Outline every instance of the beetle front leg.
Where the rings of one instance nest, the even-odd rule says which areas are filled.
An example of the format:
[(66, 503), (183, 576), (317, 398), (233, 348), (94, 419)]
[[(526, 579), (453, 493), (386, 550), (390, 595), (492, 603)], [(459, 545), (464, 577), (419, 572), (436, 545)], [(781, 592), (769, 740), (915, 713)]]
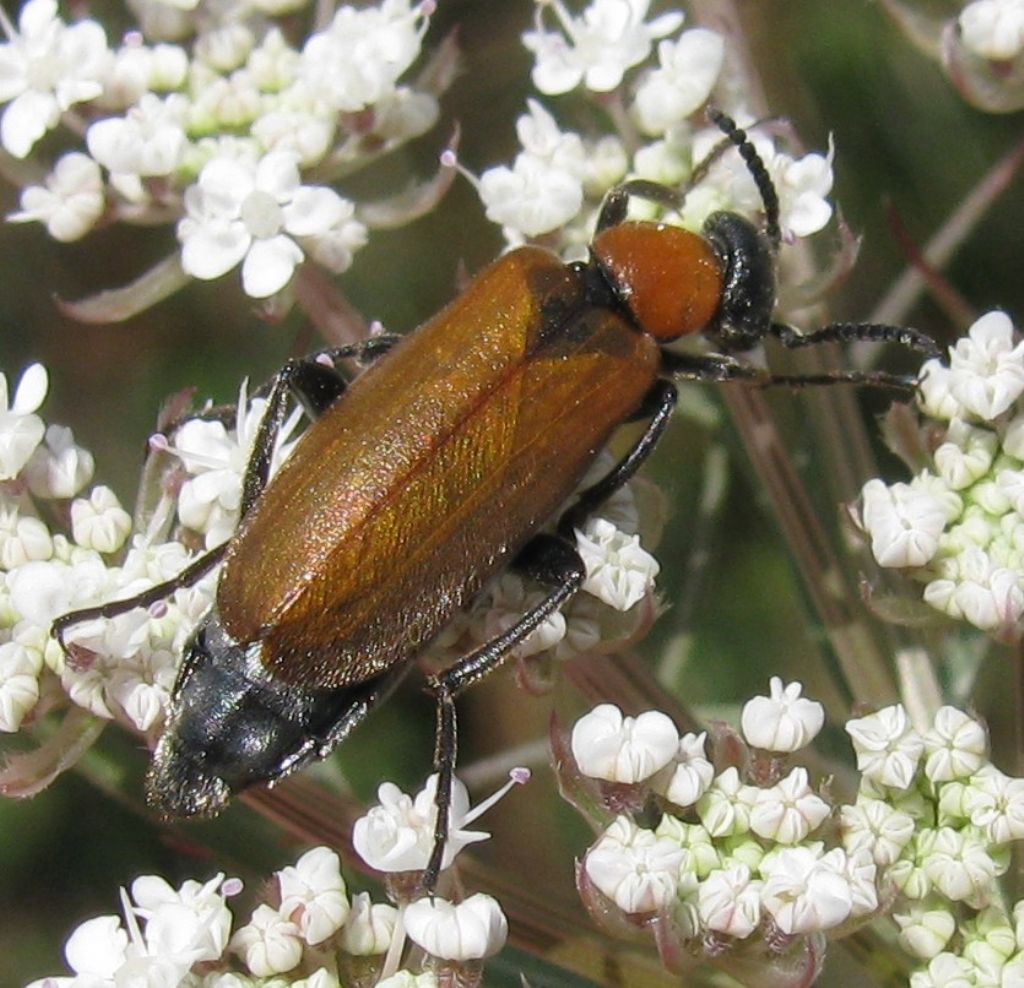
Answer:
[(389, 349), (399, 338), (391, 335), (372, 338), (349, 346), (327, 350), (305, 358), (289, 360), (273, 378), (257, 394), (266, 393), (267, 406), (254, 439), (253, 447), (243, 480), (241, 511), (243, 517), (262, 492), (268, 480), (274, 447), (288, 411), (289, 399), (295, 399), (311, 419), (318, 418), (341, 397), (348, 385), (346, 377), (332, 365), (320, 361), (323, 357), (331, 361), (353, 358), (359, 360), (375, 359)]
[(574, 545), (555, 535), (540, 534), (532, 538), (516, 559), (514, 566), (529, 577), (552, 588), (545, 598), (525, 613), (512, 627), (459, 660), (453, 665), (427, 680), (427, 688), (434, 695), (437, 706), (434, 764), (438, 777), (435, 799), (437, 812), (432, 853), (420, 883), (424, 890), (432, 893), (441, 870), (450, 822), (451, 791), (457, 754), (457, 721), (454, 701), (457, 695), (495, 670), (527, 636), (577, 592), (585, 579), (585, 566)]
[(634, 418), (648, 418), (648, 423), (643, 433), (626, 455), (599, 481), (581, 492), (575, 504), (563, 513), (558, 522), (558, 533), (570, 542), (575, 540), (574, 530), (581, 526), (599, 505), (628, 482), (650, 454), (666, 427), (678, 401), (678, 393), (673, 383), (659, 378), (648, 392)]

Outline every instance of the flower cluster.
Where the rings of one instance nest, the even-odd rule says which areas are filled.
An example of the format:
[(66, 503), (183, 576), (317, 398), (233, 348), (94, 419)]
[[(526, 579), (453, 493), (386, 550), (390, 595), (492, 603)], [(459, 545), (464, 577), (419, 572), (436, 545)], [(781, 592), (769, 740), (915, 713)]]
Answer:
[[(927, 962), (910, 980), (914, 988), (936, 988), (962, 980), (966, 984), (1012, 984), (1024, 977), (1024, 927), (1008, 915), (998, 879), (1010, 867), (1010, 843), (1024, 839), (1024, 780), (1007, 776), (990, 762), (986, 729), (977, 720), (950, 706), (939, 708), (927, 730), (915, 730), (902, 706), (897, 705), (846, 723), (863, 777), (855, 803), (839, 808), (839, 822), (844, 847), (851, 853), (867, 851), (877, 870), (877, 887), (887, 893), (888, 911), (899, 928), (899, 943), (913, 956)], [(1011, 910), (1016, 917), (1023, 907), (1020, 903)]]
[[(43, 223), (56, 240), (75, 241), (104, 223), (175, 223), (181, 250), (177, 276), (163, 278), (162, 295), (182, 284), (182, 275), (213, 280), (241, 265), (242, 287), (253, 299), (273, 296), (289, 284), (298, 266), (308, 257), (335, 274), (345, 270), (368, 237), (366, 214), (327, 184), (350, 175), (431, 128), (438, 115), (437, 98), (449, 75), (436, 64), (423, 86), (399, 82), (419, 56), (432, 2), (385, 0), (376, 7), (340, 7), (331, 20), (301, 39), (287, 33), (314, 17), (306, 0), (263, 3), (169, 4), (146, 0), (133, 6), (142, 23), (115, 45), (93, 19), (63, 20), (55, 0), (27, 0), (15, 26), (2, 19), (8, 40), (0, 46), (0, 145), (15, 158), (39, 157), (42, 138), (61, 125), (83, 142), (54, 159), (43, 182), (22, 188), (20, 209), (8, 219)], [(405, 196), (405, 211), (378, 202), (373, 209), (392, 227), (433, 204), (446, 182), (436, 180)]]
[(432, 969), (396, 969), (406, 936), (441, 966), (478, 959), (498, 950), (505, 940), (505, 919), (494, 899), (476, 894), (455, 905), (440, 898), (424, 898), (398, 907), (372, 902), (367, 892), (349, 895), (335, 851), (317, 846), (274, 875), (247, 922), (232, 930), (234, 920), (226, 899), (240, 895), (243, 883), (220, 874), (205, 883), (188, 880), (177, 891), (157, 876), (140, 876), (122, 896), (123, 916), (99, 916), (80, 925), (67, 940), (65, 958), (75, 977), (42, 978), (27, 988), (55, 988), (59, 985), (107, 988), (127, 984), (237, 988), (241, 985), (272, 984), (281, 988), (336, 988), (356, 981), (394, 988), (435, 988), (439, 980)]
[[(255, 430), (267, 404), (263, 398), (249, 400), (242, 386), (233, 429), (218, 419), (196, 418), (153, 438), (147, 476), (157, 475), (153, 502), (142, 505), (134, 520), (108, 487), (92, 486), (93, 456), (77, 444), (70, 429), (44, 423), (37, 413), (47, 391), (47, 374), (40, 364), (26, 369), (9, 403), (6, 379), (0, 374), (0, 604), (0, 730), (8, 733), (31, 727), (37, 716), (62, 704), (101, 720), (115, 719), (152, 737), (162, 726), (184, 641), (212, 602), (212, 579), (178, 590), (148, 611), (141, 608), (115, 618), (85, 622), (68, 630), (69, 655), (49, 636), (53, 619), (71, 610), (129, 597), (177, 575), (204, 544), (220, 543), (237, 522), (242, 476)], [(12, 755), (3, 775), (7, 792), (26, 792), (45, 780), (22, 775), (24, 767), (36, 764)], [(293, 415), (282, 432), (274, 456), (275, 466), (291, 449), (288, 438), (298, 419)], [(67, 745), (59, 731), (46, 744)]]
[[(749, 170), (735, 150), (720, 152), (721, 132), (709, 126), (694, 127), (690, 121), (715, 91), (720, 105), (744, 124), (753, 118), (738, 95), (743, 87), (732, 82), (724, 37), (704, 27), (680, 31), (684, 15), (676, 10), (646, 21), (649, 0), (594, 0), (574, 17), (560, 0), (537, 0), (535, 25), (522, 39), (534, 56), (533, 82), (541, 96), (554, 97), (576, 90), (613, 111), (608, 114), (615, 132), (602, 135), (585, 135), (562, 130), (552, 113), (537, 99), (530, 99), (516, 126), (522, 149), (512, 164), (493, 167), (474, 180), (489, 219), (500, 225), (510, 246), (534, 239), (555, 247), (568, 259), (583, 258), (603, 195), (626, 178), (643, 178), (675, 188), (685, 187), (700, 162), (709, 165), (688, 194), (677, 222), (696, 231), (711, 213), (722, 208), (757, 217), (763, 207)], [(831, 155), (809, 154), (797, 159), (780, 149), (768, 132), (758, 128), (751, 137), (779, 194), (784, 240), (807, 236), (823, 228), (833, 213), (827, 197), (832, 185)], [(636, 203), (637, 214), (650, 216), (654, 207), (649, 203)]]
[(1010, 639), (1018, 638), (1024, 609), (1024, 435), (1024, 343), (1016, 343), (1011, 319), (997, 310), (980, 318), (949, 352), (949, 365), (930, 359), (921, 370), (918, 406), (921, 415), (920, 442), (915, 449), (899, 450), (918, 471), (909, 483), (886, 484), (875, 478), (862, 488), (858, 522), (870, 539), (871, 551), (880, 566), (900, 569), (924, 585), (923, 601), (949, 616)]
[[(760, 958), (781, 984), (808, 984), (823, 961), (815, 936), (839, 937), (887, 912), (899, 924), (901, 944), (913, 955), (934, 964), (974, 964), (983, 949), (974, 943), (976, 927), (990, 931), (1002, 915), (998, 879), (1009, 865), (1008, 843), (1024, 838), (1024, 780), (1008, 778), (988, 761), (987, 734), (980, 723), (950, 706), (939, 709), (930, 728), (918, 734), (899, 705), (847, 723), (863, 779), (854, 803), (839, 806), (826, 787), (813, 787), (807, 769), (789, 764), (788, 756), (810, 743), (824, 724), (822, 705), (801, 696), (801, 687), (772, 679), (770, 695), (749, 700), (742, 713), (742, 739), (721, 727), (709, 754), (706, 734), (679, 736), (670, 719), (656, 710), (627, 718), (613, 705), (600, 705), (576, 723), (562, 783), (577, 806), (586, 807), (595, 820), (610, 819), (578, 868), (578, 884), (589, 911), (607, 928), (651, 926), (664, 961), (675, 970), (703, 960), (737, 970), (746, 958)], [(983, 966), (1019, 973), (1024, 961), (1021, 945), (1011, 935), (998, 960), (986, 953)], [(947, 982), (920, 979), (921, 986)]]

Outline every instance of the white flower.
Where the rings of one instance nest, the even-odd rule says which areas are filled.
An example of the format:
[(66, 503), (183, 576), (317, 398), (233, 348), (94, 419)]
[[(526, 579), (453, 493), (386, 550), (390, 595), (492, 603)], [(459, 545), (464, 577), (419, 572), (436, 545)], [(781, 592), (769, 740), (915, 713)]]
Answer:
[(110, 117), (93, 123), (87, 131), (86, 140), (91, 155), (112, 173), (142, 176), (164, 176), (172, 174), (181, 162), (188, 143), (184, 127), (188, 101), (181, 94), (172, 94), (162, 99), (151, 93), (146, 93), (136, 106), (132, 107), (124, 117)]
[(35, 413), (45, 398), (48, 386), (48, 376), (44, 367), (38, 363), (29, 366), (23, 373), (16, 388), (13, 403), (9, 404), (7, 378), (0, 373), (0, 480), (13, 479), (24, 466), (45, 435), (45, 427), (42, 421)]
[(918, 405), (923, 413), (938, 420), (949, 420), (966, 415), (968, 410), (953, 396), (952, 386), (956, 375), (937, 358), (931, 358), (923, 364), (918, 381), (917, 396)]
[(210, 28), (198, 36), (193, 47), (193, 57), (220, 72), (226, 74), (242, 65), (255, 45), (256, 40), (250, 28), (240, 23), (224, 23)]
[[(524, 45), (537, 56), (532, 78), (537, 89), (548, 95), (565, 93), (582, 83), (594, 92), (610, 92), (621, 83), (625, 71), (643, 61), (649, 53), (653, 40), (667, 36), (681, 26), (683, 15), (677, 12), (667, 13), (644, 24), (650, 0), (593, 0), (578, 18), (572, 18), (560, 0), (552, 0), (538, 6), (537, 30), (526, 32), (523, 37)], [(541, 19), (544, 10), (549, 7), (554, 10), (564, 34), (544, 31)]]
[(68, 27), (59, 18), (56, 0), (30, 0), (21, 9), (17, 30), (7, 43), (0, 45), (0, 102), (9, 102), (0, 122), (0, 144), (16, 158), (25, 158), (39, 139), (59, 122), (60, 114), (76, 103), (96, 98), (102, 91), (101, 79), (109, 56), (103, 28), (96, 21), (84, 20)]
[[(232, 434), (221, 422), (190, 419), (174, 432), (168, 451), (179, 457), (187, 471), (193, 476), (182, 485), (178, 498), (178, 513), (183, 524), (203, 533), (208, 548), (221, 543), (232, 533), (237, 522), (242, 490), (242, 479), (249, 461), (254, 441), (267, 404), (264, 398), (249, 399), (244, 381), (240, 388), (236, 416), (236, 427)], [(277, 437), (271, 463), (271, 475), (295, 446), (290, 440), (301, 416), (301, 411), (297, 409), (284, 423)]]
[(64, 499), (73, 497), (91, 480), (94, 468), (94, 460), (91, 452), (75, 444), (72, 429), (56, 425), (49, 425), (45, 433), (45, 443), (36, 448), (24, 469), (24, 476), (34, 497), (46, 499)]
[(53, 556), (54, 546), (50, 532), (40, 519), (30, 516), (19, 515), (16, 509), (0, 503), (0, 569), (11, 571), (19, 568), (32, 561), (48, 560)]
[(405, 929), (411, 940), (432, 956), (451, 961), (479, 960), (494, 955), (504, 946), (508, 933), (507, 921), (498, 903), (493, 897), (478, 892), (456, 905), (438, 896), (427, 896), (410, 903), (404, 910)]
[(684, 851), (674, 841), (657, 837), (653, 831), (640, 828), (626, 816), (619, 816), (589, 850), (584, 861), (585, 872), (595, 887), (625, 912), (630, 914), (653, 912), (669, 904), (675, 897), (679, 882), (680, 867), (684, 859)]
[(840, 819), (844, 847), (849, 854), (862, 849), (870, 851), (873, 859), (877, 865), (884, 867), (893, 864), (912, 838), (915, 830), (915, 822), (912, 816), (879, 799), (874, 799), (860, 795), (855, 804), (841, 806)]
[[(1024, 838), (1024, 780), (1007, 776), (993, 766), (989, 765), (972, 777), (963, 794), (963, 806), (972, 824), (981, 829), (994, 844), (1003, 844)], [(5, 646), (0, 646), (1, 655)]]
[(636, 717), (623, 717), (621, 710), (612, 704), (601, 704), (579, 719), (573, 728), (571, 743), (573, 754), (582, 773), (590, 777), (629, 784), (645, 781), (669, 763), (679, 750), (679, 735), (670, 718), (658, 711), (647, 711)]
[(310, 167), (320, 162), (330, 149), (335, 127), (334, 121), (304, 109), (280, 107), (262, 114), (253, 124), (250, 132), (267, 150), (288, 152), (296, 156), (300, 167)]
[(1015, 58), (1024, 47), (1024, 4), (1019, 0), (975, 0), (961, 11), (958, 21), (962, 40), (965, 47), (984, 58), (995, 61), (1008, 61)]
[(974, 427), (955, 417), (949, 425), (944, 442), (935, 450), (934, 457), (936, 467), (941, 478), (951, 490), (961, 490), (975, 483), (989, 471), (998, 449), (998, 437), (989, 430)]
[(109, 979), (111, 985), (116, 972), (125, 962), (129, 941), (118, 916), (106, 915), (87, 920), (73, 931), (65, 946), (65, 957), (69, 966), (81, 978)]
[(870, 851), (865, 848), (851, 852), (846, 851), (846, 866), (844, 874), (850, 886), (852, 901), (851, 916), (856, 917), (866, 915), (875, 911), (879, 903), (876, 882), (878, 870)]
[(39, 669), (25, 648), (14, 641), (0, 644), (0, 731), (12, 733), (19, 729), (25, 717), (35, 706), (39, 698)]
[(801, 697), (802, 684), (795, 682), (784, 685), (781, 678), (773, 676), (770, 680), (770, 697), (754, 697), (744, 705), (741, 718), (741, 728), (745, 739), (751, 746), (777, 752), (793, 752), (808, 745), (820, 731), (824, 722), (824, 709), (820, 703)]
[(294, 866), (289, 866), (276, 874), (281, 894), (280, 914), (296, 923), (306, 943), (314, 947), (332, 935), (345, 923), (349, 910), (345, 884), (340, 872), (340, 863), (336, 853), (325, 847), (316, 847), (300, 857)]
[(901, 790), (909, 788), (913, 781), (924, 746), (924, 741), (913, 728), (902, 705), (896, 704), (865, 717), (848, 721), (845, 728), (852, 740), (857, 757), (857, 768), (870, 780)]
[(714, 31), (700, 28), (683, 32), (676, 40), (662, 40), (657, 47), (659, 68), (648, 73), (642, 80), (636, 92), (634, 110), (641, 128), (648, 134), (661, 134), (690, 115), (707, 100), (720, 72), (724, 56), (724, 38)]
[(148, 948), (153, 954), (165, 954), (187, 963), (188, 967), (196, 963), (219, 959), (227, 946), (232, 917), (225, 901), (226, 889), (229, 884), (222, 873), (205, 882), (187, 879), (177, 891), (159, 876), (142, 876), (132, 881), (131, 892), (138, 907), (133, 911), (147, 922), (145, 934)]
[(488, 219), (526, 237), (535, 237), (556, 229), (572, 220), (580, 211), (583, 201), (582, 178), (539, 157), (525, 152), (518, 154), (512, 168), (500, 166), (489, 169), (480, 178), (478, 191)]
[(586, 567), (586, 578), (582, 588), (615, 609), (622, 611), (628, 610), (642, 599), (651, 589), (660, 568), (657, 560), (641, 547), (639, 536), (621, 532), (612, 523), (596, 515), (587, 521), (583, 530), (576, 530), (577, 548)]
[(932, 581), (925, 587), (923, 598), (928, 604), (958, 620), (965, 620), (983, 630), (992, 631), (1013, 626), (1024, 613), (1024, 589), (1021, 585), (1021, 575), (1017, 570), (1000, 565), (978, 546), (970, 546), (957, 555), (958, 579), (942, 578)]
[(378, 6), (359, 9), (347, 5), (340, 8), (327, 29), (312, 35), (303, 47), (300, 71), (306, 86), (338, 111), (356, 112), (381, 100), (392, 92), (397, 80), (418, 56), (426, 22), (427, 3), (410, 6), (409, 0), (386, 0)]
[(221, 959), (232, 919), (223, 899), (227, 885), (222, 874), (204, 884), (189, 880), (177, 892), (163, 880), (154, 876), (141, 876), (132, 883), (133, 906), (126, 893), (122, 892), (127, 931), (116, 916), (100, 916), (81, 924), (72, 934), (65, 947), (65, 956), (76, 977), (45, 979), (33, 983), (39, 988), (56, 984), (96, 988), (112, 988), (116, 985), (172, 986), (183, 984), (194, 964)]
[(391, 943), (397, 918), (398, 912), (394, 907), (384, 903), (373, 904), (368, 893), (362, 892), (353, 896), (349, 913), (341, 933), (340, 945), (345, 952), (354, 956), (366, 956), (385, 953)]
[(301, 961), (303, 945), (299, 929), (294, 923), (282, 917), (278, 911), (265, 904), (260, 904), (252, 915), (250, 923), (238, 929), (231, 939), (230, 946), (244, 961), (250, 972), (257, 977), (267, 977), (292, 970)]
[[(384, 872), (420, 871), (425, 870), (433, 849), (436, 808), (435, 796), (438, 776), (434, 773), (414, 799), (389, 782), (382, 783), (378, 789), (379, 804), (357, 820), (353, 828), (353, 845), (356, 851), (371, 867)], [(462, 829), (463, 825), (475, 819), (479, 812), (471, 812), (467, 789), (458, 779), (453, 779), (449, 820), (449, 833), (442, 862), (442, 869), (449, 867), (457, 854), (468, 844), (487, 839), (490, 834)]]
[(669, 801), (680, 807), (688, 807), (696, 803), (707, 790), (714, 778), (714, 765), (707, 759), (705, 751), (706, 731), (698, 735), (689, 732), (681, 738), (672, 773), (662, 791)]
[(516, 123), (516, 131), (523, 151), (573, 175), (582, 175), (586, 167), (588, 154), (578, 133), (560, 131), (556, 118), (537, 100), (527, 99), (528, 112), (519, 116)]
[(953, 901), (965, 901), (977, 907), (986, 905), (997, 892), (995, 880), (1005, 870), (1005, 866), (994, 859), (986, 842), (979, 836), (949, 827), (942, 827), (935, 831), (923, 851), (921, 866), (923, 872), (941, 894)]
[(20, 565), (8, 575), (7, 582), (12, 604), (20, 616), (41, 628), (48, 628), (56, 617), (77, 607), (93, 603), (111, 589), (111, 575), (98, 555), (91, 555), (76, 562), (71, 566), (54, 562), (33, 561)]
[(330, 188), (302, 186), (295, 157), (287, 152), (270, 152), (257, 163), (224, 156), (215, 158), (204, 166), (196, 183), (185, 191), (186, 216), (178, 223), (178, 237), (182, 244), (182, 265), (187, 273), (205, 281), (219, 277), (241, 262), (243, 287), (249, 296), (262, 299), (280, 291), (289, 281), (305, 253), (299, 242), (310, 247), (319, 240), (337, 235), (351, 221), (351, 212), (343, 199)]
[(703, 825), (712, 836), (721, 837), (746, 833), (750, 828), (750, 813), (757, 800), (759, 791), (756, 787), (743, 784), (736, 767), (729, 767), (719, 775), (698, 802), (697, 811)]
[(753, 879), (749, 867), (740, 864), (730, 868), (714, 871), (699, 884), (697, 891), (697, 908), (703, 925), (716, 932), (739, 938), (746, 938), (757, 928), (761, 917), (761, 899), (762, 881)]
[(934, 782), (943, 782), (970, 776), (987, 761), (988, 747), (987, 733), (983, 725), (958, 709), (947, 705), (939, 709), (935, 715), (933, 727), (924, 735), (925, 776)]
[(911, 954), (922, 959), (929, 959), (934, 957), (946, 947), (956, 930), (956, 919), (947, 908), (938, 908), (935, 904), (927, 902), (910, 902), (906, 912), (893, 912), (893, 918), (900, 928), (899, 943)]
[(759, 789), (756, 801), (750, 813), (750, 829), (760, 837), (783, 844), (795, 844), (802, 841), (827, 818), (830, 812), (830, 806), (810, 789), (808, 773), (805, 768), (797, 767), (770, 789)]
[(122, 110), (135, 104), (150, 90), (170, 91), (181, 88), (185, 82), (189, 64), (188, 56), (184, 49), (176, 45), (161, 44), (151, 47), (144, 44), (140, 34), (130, 34), (108, 62), (107, 69), (103, 79), (103, 91), (97, 102), (104, 107), (113, 110)]
[(831, 146), (827, 155), (810, 153), (797, 160), (778, 153), (772, 162), (771, 175), (779, 197), (780, 225), (785, 236), (805, 237), (817, 232), (825, 227), (832, 215), (832, 205), (827, 199), (833, 184), (832, 164), (833, 152)]
[(853, 907), (853, 897), (849, 882), (845, 876), (846, 857), (842, 850), (837, 848), (822, 856), (820, 846), (788, 848), (768, 855), (762, 863), (761, 872), (764, 879), (762, 890), (762, 905), (772, 915), (781, 932), (797, 935), (822, 931), (838, 925), (848, 918)]
[(169, 706), (171, 694), (176, 679), (180, 656), (180, 649), (139, 648), (132, 656), (118, 660), (104, 676), (103, 695), (107, 700), (120, 706), (130, 721), (141, 731), (147, 731), (164, 716)]
[(88, 499), (80, 498), (73, 500), (70, 509), (73, 536), (78, 545), (104, 553), (112, 553), (121, 548), (132, 529), (132, 518), (121, 506), (115, 494), (110, 488), (101, 485), (93, 488)]
[(951, 390), (954, 397), (972, 414), (986, 421), (992, 420), (1007, 410), (1024, 391), (1024, 343), (1013, 345), (1014, 328), (1009, 316), (1000, 311), (992, 311), (982, 316), (970, 327), (967, 337), (959, 339), (954, 347), (950, 349)]
[(871, 539), (872, 554), (882, 567), (919, 567), (930, 561), (939, 548), (939, 539), (946, 525), (946, 511), (941, 501), (930, 493), (903, 483), (886, 486), (881, 480), (871, 479), (862, 488), (861, 524)]
[(969, 961), (952, 953), (942, 953), (931, 960), (925, 972), (919, 971), (913, 973), (910, 978), (910, 988), (975, 988), (974, 967)]
[(20, 198), (21, 210), (7, 215), (10, 222), (40, 222), (45, 224), (49, 234), (58, 241), (69, 242), (79, 239), (91, 230), (104, 211), (105, 201), (102, 178), (98, 165), (89, 156), (76, 152), (71, 152), (61, 156), (42, 186), (30, 185), (23, 189)]

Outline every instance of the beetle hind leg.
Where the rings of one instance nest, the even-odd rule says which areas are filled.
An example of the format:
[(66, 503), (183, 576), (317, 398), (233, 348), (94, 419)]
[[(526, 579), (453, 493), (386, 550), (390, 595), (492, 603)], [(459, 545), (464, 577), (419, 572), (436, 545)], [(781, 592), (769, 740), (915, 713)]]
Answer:
[(557, 535), (540, 534), (532, 538), (516, 559), (515, 567), (526, 575), (551, 588), (550, 592), (506, 631), (473, 651), (442, 672), (428, 678), (427, 687), (435, 698), (437, 714), (435, 739), (434, 766), (438, 779), (435, 799), (437, 810), (432, 853), (420, 883), (424, 890), (432, 893), (442, 867), (450, 823), (451, 794), (457, 753), (457, 719), (454, 701), (457, 695), (495, 670), (526, 637), (579, 590), (585, 577), (585, 565), (574, 545)]

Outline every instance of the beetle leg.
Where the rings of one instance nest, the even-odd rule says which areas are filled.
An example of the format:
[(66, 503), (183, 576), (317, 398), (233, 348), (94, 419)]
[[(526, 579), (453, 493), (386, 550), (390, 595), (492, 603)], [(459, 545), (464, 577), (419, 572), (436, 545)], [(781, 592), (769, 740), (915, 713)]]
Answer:
[(673, 189), (659, 183), (643, 179), (633, 179), (616, 186), (607, 193), (598, 216), (595, 233), (624, 222), (627, 214), (629, 199), (634, 197), (649, 200), (667, 209), (679, 211), (682, 207), (685, 198)]
[(648, 423), (643, 433), (622, 459), (599, 481), (580, 493), (575, 504), (563, 513), (558, 523), (558, 533), (571, 542), (575, 541), (574, 532), (601, 503), (630, 480), (650, 454), (665, 429), (678, 401), (678, 391), (670, 380), (658, 379), (648, 392), (634, 418), (648, 418)]
[(420, 883), (423, 890), (434, 890), (442, 866), (450, 819), (451, 790), (457, 753), (457, 721), (454, 700), (458, 694), (496, 669), (520, 642), (576, 593), (585, 579), (585, 566), (574, 545), (556, 535), (540, 534), (531, 539), (516, 559), (515, 567), (537, 581), (553, 587), (546, 597), (527, 612), (509, 629), (457, 661), (454, 665), (427, 679), (427, 688), (435, 697), (437, 713), (434, 765), (438, 778), (435, 800), (437, 812), (432, 853)]
[(770, 332), (787, 348), (796, 348), (826, 342), (865, 342), (894, 343), (925, 355), (929, 358), (939, 358), (943, 351), (930, 336), (913, 328), (877, 323), (832, 323), (806, 334), (797, 332), (793, 327), (782, 323), (771, 323)]
[(758, 387), (783, 386), (794, 388), (845, 383), (880, 387), (911, 395), (915, 392), (917, 378), (880, 371), (836, 371), (817, 374), (776, 374), (764, 368), (746, 364), (731, 357), (718, 354), (694, 355), (663, 352), (663, 367), (674, 375), (693, 380), (713, 382), (747, 381)]
[(194, 560), (172, 579), (159, 583), (132, 597), (69, 612), (56, 618), (52, 623), (50, 633), (66, 652), (67, 646), (63, 637), (66, 629), (75, 624), (99, 618), (112, 618), (137, 608), (147, 607), (167, 597), (176, 590), (195, 583), (221, 560), (227, 547), (226, 541)]

